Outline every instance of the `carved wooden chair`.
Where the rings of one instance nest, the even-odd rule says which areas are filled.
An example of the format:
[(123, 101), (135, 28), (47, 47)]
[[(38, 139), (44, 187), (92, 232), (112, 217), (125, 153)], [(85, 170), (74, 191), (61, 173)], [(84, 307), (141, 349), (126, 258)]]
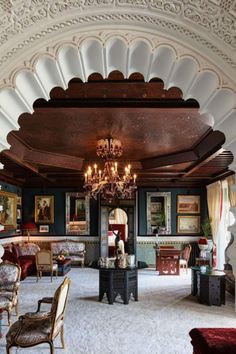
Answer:
[(15, 307), (16, 315), (18, 315), (18, 294), (20, 282), (21, 270), (20, 266), (16, 264), (11, 263), (7, 261), (3, 261), (5, 262), (0, 263), (0, 305), (1, 311), (6, 311), (8, 314), (8, 325), (10, 325), (10, 320), (11, 312)]
[(50, 354), (54, 354), (54, 346), (53, 342), (56, 337), (60, 333), (62, 348), (65, 348), (64, 339), (64, 319), (70, 283), (70, 279), (66, 277), (63, 282), (56, 291), (53, 298), (44, 298), (39, 301), (38, 310), (40, 310), (40, 304), (43, 302), (52, 304), (50, 312), (40, 311), (31, 313), (27, 313), (19, 318), (10, 328), (6, 336), (7, 345), (6, 346), (6, 350), (7, 354), (11, 354), (11, 347), (22, 347), (26, 348), (38, 345), (42, 343), (48, 343), (50, 347)]
[(37, 283), (40, 276), (41, 279), (43, 271), (44, 272), (49, 272), (51, 275), (51, 281), (52, 283), (53, 273), (55, 272), (57, 278), (58, 270), (58, 264), (54, 264), (53, 261), (52, 252), (49, 250), (41, 250), (36, 253), (36, 259), (37, 279)]
[(186, 273), (187, 273), (188, 265), (189, 260), (192, 248), (190, 244), (187, 244), (182, 253), (182, 255), (180, 259), (180, 268), (182, 267), (186, 269)]

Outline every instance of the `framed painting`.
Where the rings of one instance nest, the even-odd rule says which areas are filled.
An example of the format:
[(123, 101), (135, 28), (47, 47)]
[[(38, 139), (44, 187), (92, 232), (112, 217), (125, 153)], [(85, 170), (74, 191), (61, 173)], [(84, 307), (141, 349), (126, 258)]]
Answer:
[(54, 223), (54, 196), (49, 196), (46, 195), (42, 196), (35, 196), (35, 223), (44, 223), (49, 224)]
[(198, 195), (178, 195), (177, 198), (177, 213), (189, 214), (200, 213), (200, 196)]
[(200, 233), (200, 216), (197, 216), (193, 215), (191, 216), (178, 216), (177, 228), (177, 232), (181, 234), (196, 234)]
[(7, 192), (1, 190), (0, 193), (0, 223), (7, 229), (16, 229), (17, 225), (17, 197), (18, 196), (13, 193)]
[(90, 215), (90, 206), (89, 197), (85, 196), (84, 193), (68, 192), (66, 195), (66, 234), (77, 235), (89, 235)]
[(40, 225), (39, 228), (39, 232), (42, 233), (48, 233), (49, 231), (49, 225)]

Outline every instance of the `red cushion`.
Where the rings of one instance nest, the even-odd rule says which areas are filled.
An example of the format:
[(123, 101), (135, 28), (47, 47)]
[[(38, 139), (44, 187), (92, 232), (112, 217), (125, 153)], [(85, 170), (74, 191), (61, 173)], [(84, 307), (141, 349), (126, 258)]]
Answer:
[(26, 276), (34, 274), (36, 270), (35, 263), (31, 258), (27, 259), (26, 257), (22, 256), (18, 258), (18, 260), (22, 271), (21, 276), (22, 281)]
[(21, 252), (20, 247), (18, 244), (12, 244), (12, 251), (18, 259), (19, 256), (21, 256)]
[(195, 354), (236, 354), (236, 328), (195, 328), (190, 331), (189, 335), (192, 339), (193, 350)]

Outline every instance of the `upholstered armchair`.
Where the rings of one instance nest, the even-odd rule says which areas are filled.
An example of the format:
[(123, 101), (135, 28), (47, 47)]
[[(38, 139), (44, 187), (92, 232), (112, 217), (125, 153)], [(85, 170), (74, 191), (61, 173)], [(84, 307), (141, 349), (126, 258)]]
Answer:
[[(40, 305), (43, 302), (52, 303), (51, 309), (49, 312), (39, 311), (31, 313), (27, 313), (19, 318), (10, 328), (6, 336), (6, 350), (7, 354), (11, 354), (11, 347), (22, 347), (26, 348), (38, 345), (42, 343), (48, 343), (50, 347), (50, 354), (54, 354), (54, 346), (53, 341), (60, 332), (62, 346), (64, 349), (64, 319), (70, 283), (70, 279), (66, 277), (63, 282), (56, 291), (53, 298), (45, 298), (39, 301)], [(41, 309), (39, 305), (38, 310)]]
[(2, 262), (0, 265), (0, 307), (2, 311), (6, 311), (8, 314), (8, 323), (10, 326), (10, 320), (11, 312), (14, 307), (16, 311), (16, 315), (18, 315), (18, 292), (20, 283), (21, 269), (19, 265), (7, 262)]
[(184, 249), (181, 256), (180, 261), (180, 267), (182, 267), (186, 269), (186, 273), (187, 273), (188, 265), (189, 260), (192, 248), (190, 244), (188, 244)]

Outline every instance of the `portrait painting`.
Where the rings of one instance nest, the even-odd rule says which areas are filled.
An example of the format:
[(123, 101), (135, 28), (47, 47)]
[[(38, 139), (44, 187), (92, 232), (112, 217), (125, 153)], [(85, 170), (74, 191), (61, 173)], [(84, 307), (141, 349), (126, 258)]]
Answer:
[(45, 223), (47, 224), (54, 223), (54, 196), (35, 196), (35, 223)]
[(0, 191), (0, 223), (7, 229), (15, 229), (17, 225), (17, 210), (16, 212), (17, 206), (17, 197), (18, 196), (13, 193), (2, 191)]

